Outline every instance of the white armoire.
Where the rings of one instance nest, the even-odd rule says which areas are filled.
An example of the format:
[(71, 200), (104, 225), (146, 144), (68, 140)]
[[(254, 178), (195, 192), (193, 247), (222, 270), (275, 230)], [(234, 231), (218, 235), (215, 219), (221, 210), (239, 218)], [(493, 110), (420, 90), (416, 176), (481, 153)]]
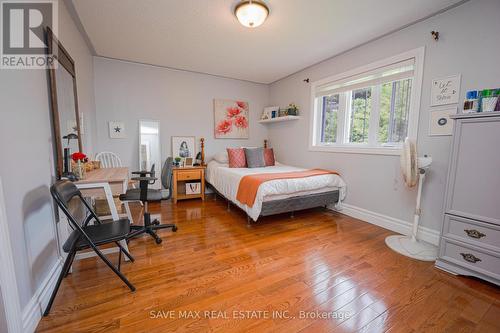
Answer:
[(455, 122), (452, 148), (445, 200), (444, 215), (444, 222), (442, 227), (438, 257), (436, 263), (437, 267), (455, 274), (474, 276), (491, 282), (500, 285), (500, 112), (490, 112), (488, 113), (462, 114), (452, 116)]

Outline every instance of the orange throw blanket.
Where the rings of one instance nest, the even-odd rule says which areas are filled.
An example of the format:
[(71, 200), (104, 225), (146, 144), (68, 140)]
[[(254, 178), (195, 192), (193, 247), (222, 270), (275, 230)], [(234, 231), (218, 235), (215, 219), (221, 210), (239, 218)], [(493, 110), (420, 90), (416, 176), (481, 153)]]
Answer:
[(255, 201), (258, 189), (261, 184), (268, 181), (281, 179), (304, 178), (314, 176), (330, 174), (335, 174), (339, 175), (338, 172), (319, 169), (311, 169), (311, 170), (277, 173), (266, 173), (243, 176), (240, 181), (237, 194), (237, 200), (249, 207), (253, 206)]

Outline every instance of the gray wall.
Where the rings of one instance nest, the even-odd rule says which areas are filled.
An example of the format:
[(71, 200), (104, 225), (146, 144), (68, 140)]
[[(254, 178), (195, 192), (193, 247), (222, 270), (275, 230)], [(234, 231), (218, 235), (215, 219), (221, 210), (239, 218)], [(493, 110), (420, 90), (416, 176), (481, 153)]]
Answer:
[[(161, 149), (162, 162), (171, 152), (171, 136), (196, 136), (197, 140), (201, 137), (206, 138), (206, 151), (207, 157), (230, 146), (262, 145), (267, 135), (267, 128), (257, 122), (269, 98), (269, 86), (208, 75), (188, 72), (95, 57), (94, 61), (95, 81), (95, 94), (97, 110), (97, 140), (96, 151), (114, 151), (121, 157), (123, 164), (134, 168), (138, 168), (138, 148), (139, 144), (138, 123), (139, 119), (152, 119), (160, 121)], [(213, 98), (240, 99), (249, 102), (250, 114), (250, 140), (242, 140), (214, 139)], [(126, 139), (109, 139), (108, 121), (124, 121), (126, 129)]]
[[(440, 229), (451, 137), (428, 137), (430, 101), (430, 83), (432, 79), (462, 73), (461, 98), (469, 89), (494, 88), (500, 86), (500, 67), (498, 61), (500, 50), (498, 35), (500, 31), (500, 0), (474, 0), (466, 3), (451, 10), (330, 59), (272, 84), (270, 90), (270, 104), (284, 106), (294, 101), (300, 108), (302, 119), (298, 121), (281, 123), (270, 126), (269, 136), (271, 144), (276, 150), (278, 160), (285, 163), (310, 167), (322, 167), (337, 169), (346, 180), (348, 191), (346, 203), (381, 214), (411, 222), (417, 190), (406, 188), (400, 176), (398, 156), (390, 156), (313, 152), (308, 151), (310, 104), (310, 86), (301, 80), (308, 78), (314, 81), (352, 69), (421, 46), (426, 47), (418, 138), (419, 155), (430, 154), (434, 161), (424, 190), (422, 224), (436, 230)], [(429, 33), (433, 30), (440, 31), (440, 40), (435, 42)]]
[[(53, 205), (48, 189), (54, 178), (53, 145), (46, 70), (0, 70), (0, 99), (1, 103), (0, 142), (0, 155), (2, 159), (0, 166), (0, 174), (4, 182), (7, 216), (15, 261), (15, 269), (20, 295), (20, 303), (23, 308), (30, 300), (57, 260), (57, 248), (55, 235)], [(65, 47), (76, 62), (77, 80), (80, 107), (86, 116), (86, 132), (91, 134), (84, 140), (84, 145), (91, 150), (92, 134), (96, 130), (91, 128), (95, 118), (92, 57), (85, 43), (67, 11), (64, 2), (59, 1), (59, 37)]]

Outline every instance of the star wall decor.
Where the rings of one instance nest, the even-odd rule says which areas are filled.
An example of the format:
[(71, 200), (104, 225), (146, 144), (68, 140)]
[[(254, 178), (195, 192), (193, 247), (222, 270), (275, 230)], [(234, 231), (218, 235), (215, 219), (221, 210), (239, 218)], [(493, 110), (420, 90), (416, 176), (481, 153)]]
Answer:
[(109, 124), (109, 137), (113, 139), (121, 139), (126, 138), (125, 127), (124, 123), (119, 121), (110, 121)]

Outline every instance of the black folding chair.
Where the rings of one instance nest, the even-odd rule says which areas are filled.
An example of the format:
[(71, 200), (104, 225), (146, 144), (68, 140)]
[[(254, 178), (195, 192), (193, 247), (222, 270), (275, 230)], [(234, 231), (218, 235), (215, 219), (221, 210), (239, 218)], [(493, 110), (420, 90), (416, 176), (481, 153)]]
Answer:
[[(126, 240), (130, 230), (130, 223), (128, 219), (121, 219), (117, 221), (103, 223), (94, 212), (87, 201), (83, 198), (81, 193), (73, 183), (67, 180), (60, 180), (50, 187), (50, 192), (57, 204), (67, 217), (69, 223), (73, 230), (63, 246), (63, 250), (68, 254), (58, 279), (55, 287), (45, 311), (44, 316), (48, 315), (63, 278), (67, 276), (77, 252), (82, 250), (91, 248), (122, 281), (129, 287), (131, 291), (135, 291), (135, 288), (120, 271), (121, 266), (122, 252), (133, 262), (134, 258), (120, 245), (119, 241)], [(98, 246), (110, 243), (115, 243), (120, 248), (118, 267), (117, 269), (102, 252), (98, 248)], [(94, 219), (94, 224), (88, 224)]]

